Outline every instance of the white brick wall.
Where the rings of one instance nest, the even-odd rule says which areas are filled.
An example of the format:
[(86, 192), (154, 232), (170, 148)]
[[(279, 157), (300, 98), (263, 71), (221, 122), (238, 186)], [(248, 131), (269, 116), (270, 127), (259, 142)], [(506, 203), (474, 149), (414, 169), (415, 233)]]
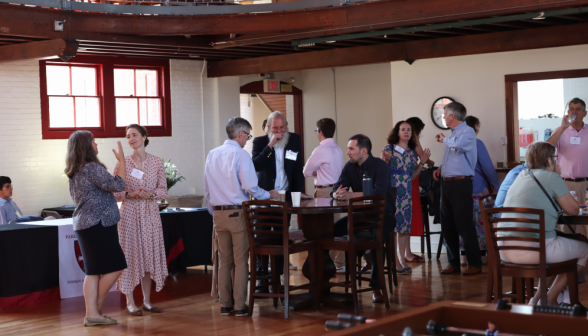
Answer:
[[(40, 108), (40, 89), (38, 60), (0, 63), (0, 175), (11, 177), (15, 188), (13, 198), (26, 215), (38, 215), (43, 208), (58, 206), (71, 202), (68, 187), (68, 178), (62, 177), (64, 166), (67, 140), (42, 140)], [(171, 60), (172, 137), (151, 137), (147, 152), (173, 161), (187, 180), (178, 184), (170, 191), (170, 195), (203, 194), (203, 173), (206, 153), (212, 148), (218, 146), (218, 127), (203, 127), (204, 122), (218, 126), (218, 92), (223, 90), (216, 79), (207, 79), (205, 70), (201, 79), (202, 61)], [(131, 154), (130, 149), (124, 138), (96, 139), (99, 147), (99, 157), (111, 172), (114, 167), (115, 159), (111, 151), (116, 145), (116, 141), (122, 141), (125, 154)], [(233, 94), (238, 107), (238, 91)]]

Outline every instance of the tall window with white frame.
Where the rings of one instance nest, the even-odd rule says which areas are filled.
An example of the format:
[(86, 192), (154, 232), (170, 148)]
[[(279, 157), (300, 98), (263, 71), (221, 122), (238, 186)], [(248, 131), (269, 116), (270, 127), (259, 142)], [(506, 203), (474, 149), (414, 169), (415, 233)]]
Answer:
[(116, 106), (116, 127), (122, 127), (131, 124), (139, 124), (145, 126), (162, 126), (162, 117), (161, 113), (162, 105), (162, 98), (158, 83), (158, 73), (156, 70), (135, 68), (114, 68), (114, 83)]
[(51, 128), (92, 128), (101, 126), (101, 103), (102, 97), (99, 84), (99, 69), (94, 66), (76, 66), (64, 64), (65, 65), (47, 65), (46, 69), (47, 77), (47, 93), (49, 100), (49, 123)]

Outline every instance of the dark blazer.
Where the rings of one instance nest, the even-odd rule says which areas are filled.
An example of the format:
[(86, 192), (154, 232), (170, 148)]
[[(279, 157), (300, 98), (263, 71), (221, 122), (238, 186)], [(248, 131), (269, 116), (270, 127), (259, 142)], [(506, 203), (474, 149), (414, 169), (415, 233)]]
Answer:
[[(262, 188), (269, 191), (274, 189), (276, 174), (276, 168), (275, 151), (267, 145), (270, 141), (269, 136), (266, 135), (254, 138), (253, 142), (252, 157), (258, 179), (258, 185)], [(298, 153), (295, 161), (284, 158), (284, 170), (289, 184), (288, 191), (303, 192), (304, 188), (303, 163), (301, 138), (298, 134), (290, 132), (288, 142), (284, 150), (284, 157), (288, 150)]]

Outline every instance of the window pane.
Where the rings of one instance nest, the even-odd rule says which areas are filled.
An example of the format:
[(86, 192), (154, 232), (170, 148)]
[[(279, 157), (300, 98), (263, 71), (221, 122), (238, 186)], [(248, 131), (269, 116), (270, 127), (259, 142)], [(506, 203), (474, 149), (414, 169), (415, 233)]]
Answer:
[(140, 117), (140, 125), (147, 126), (161, 126), (161, 99), (139, 99)]
[(139, 124), (138, 116), (138, 112), (137, 99), (133, 98), (116, 98), (116, 123), (117, 127), (124, 127), (132, 123)]
[(69, 67), (65, 66), (50, 66), (46, 66), (47, 84), (47, 91), (48, 95), (70, 95), (70, 82)]
[(93, 96), (97, 95), (96, 84), (96, 68), (80, 67), (71, 67), (72, 75), (72, 95), (78, 95)]
[(60, 127), (75, 127), (74, 120), (74, 98), (70, 97), (49, 97), (49, 119), (51, 128)]
[(76, 127), (100, 127), (100, 104), (98, 98), (75, 98)]
[(114, 69), (114, 78), (115, 96), (130, 96), (135, 95), (134, 80), (135, 79), (134, 74), (134, 69)]
[(136, 70), (136, 96), (158, 96), (157, 75), (157, 70)]

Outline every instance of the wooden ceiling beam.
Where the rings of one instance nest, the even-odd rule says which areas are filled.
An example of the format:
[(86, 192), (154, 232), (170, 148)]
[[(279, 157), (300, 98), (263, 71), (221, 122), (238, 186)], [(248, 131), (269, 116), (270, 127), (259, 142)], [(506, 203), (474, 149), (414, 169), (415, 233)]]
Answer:
[(549, 1), (527, 0), (505, 0), (483, 1), (459, 0), (446, 1), (432, 0), (392, 0), (308, 10), (230, 15), (214, 15), (188, 16), (174, 15), (152, 16), (110, 14), (65, 11), (9, 5), (2, 5), (0, 12), (0, 27), (5, 34), (49, 38), (61, 38), (63, 33), (53, 31), (54, 20), (66, 21), (63, 28), (67, 32), (87, 32), (113, 34), (126, 33), (136, 35), (157, 33), (161, 35), (200, 35), (274, 33), (280, 35), (294, 31), (313, 31), (321, 37), (326, 31), (342, 33), (447, 22), (554, 9), (588, 5), (588, 0), (553, 0)]
[(392, 43), (330, 50), (229, 61), (208, 62), (208, 77), (235, 76), (249, 74), (300, 70), (317, 68), (346, 66), (406, 60), (414, 60), (489, 53), (588, 44), (588, 23), (529, 29), (483, 34), (405, 42)]
[(4, 46), (0, 46), (0, 61), (10, 61), (30, 59), (54, 56), (57, 56), (66, 60), (76, 55), (78, 44), (77, 42), (72, 42), (59, 39), (54, 40), (42, 41), (35, 42), (12, 44)]
[(89, 42), (80, 42), (80, 47), (84, 48), (103, 49), (120, 49), (142, 51), (152, 51), (172, 53), (191, 54), (220, 55), (218, 56), (224, 55), (228, 56), (232, 55), (236, 55), (240, 57), (249, 57), (262, 56), (265, 54), (280, 54), (283, 52), (275, 51), (273, 52), (265, 50), (233, 50), (229, 51), (209, 49), (189, 48), (161, 47), (129, 45), (125, 44), (108, 44)]

